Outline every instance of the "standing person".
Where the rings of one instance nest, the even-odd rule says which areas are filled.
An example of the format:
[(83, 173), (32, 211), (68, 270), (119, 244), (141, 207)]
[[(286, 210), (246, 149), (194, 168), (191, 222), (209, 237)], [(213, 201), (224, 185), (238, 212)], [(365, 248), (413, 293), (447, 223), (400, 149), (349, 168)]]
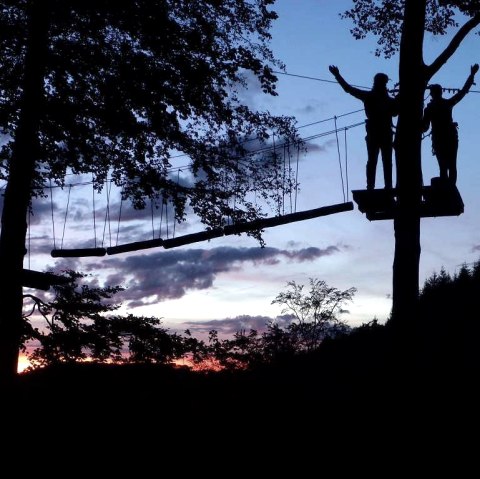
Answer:
[(392, 164), (393, 142), (393, 117), (398, 115), (397, 103), (396, 99), (390, 96), (387, 89), (388, 76), (383, 73), (377, 73), (374, 77), (372, 89), (369, 91), (362, 90), (353, 86), (346, 82), (339, 72), (338, 66), (330, 65), (329, 70), (334, 76), (345, 92), (350, 94), (364, 103), (365, 113), (367, 118), (366, 123), (366, 142), (368, 155), (366, 169), (367, 189), (371, 190), (375, 188), (376, 169), (378, 160), (379, 153), (381, 152), (383, 168), (385, 189), (392, 189)]
[(431, 125), (432, 147), (432, 151), (437, 159), (440, 171), (440, 179), (445, 183), (456, 184), (457, 178), (458, 124), (453, 121), (452, 111), (454, 106), (462, 100), (474, 83), (474, 78), (479, 69), (479, 64), (474, 64), (464, 85), (456, 94), (447, 99), (442, 97), (442, 87), (438, 84), (433, 84), (428, 86), (431, 96), (431, 100), (424, 111), (423, 126), (423, 131), (427, 132)]

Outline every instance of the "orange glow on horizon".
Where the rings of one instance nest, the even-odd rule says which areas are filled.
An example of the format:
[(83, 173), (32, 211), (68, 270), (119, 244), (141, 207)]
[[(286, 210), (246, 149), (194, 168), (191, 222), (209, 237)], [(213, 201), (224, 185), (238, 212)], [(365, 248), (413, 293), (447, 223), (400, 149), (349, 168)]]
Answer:
[[(175, 360), (174, 359), (173, 364), (178, 367), (186, 367), (194, 371), (220, 371), (225, 369), (217, 360), (213, 359), (206, 359), (200, 363), (196, 363), (187, 357), (184, 358)], [(19, 355), (17, 372), (20, 374), (24, 372), (28, 368), (32, 366), (32, 365), (27, 356), (23, 353)], [(92, 361), (92, 358), (88, 358), (83, 361), (88, 362)]]
[(27, 357), (23, 354), (20, 354), (18, 362), (17, 372), (20, 373), (24, 372), (25, 370), (26, 369), (31, 366), (31, 364)]

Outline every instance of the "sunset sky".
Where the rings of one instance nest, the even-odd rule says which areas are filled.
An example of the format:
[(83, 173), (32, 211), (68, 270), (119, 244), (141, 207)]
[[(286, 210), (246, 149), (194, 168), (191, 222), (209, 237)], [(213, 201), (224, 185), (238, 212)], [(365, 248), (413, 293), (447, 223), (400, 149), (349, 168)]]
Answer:
[[(106, 221), (107, 194), (93, 197), (91, 185), (77, 185), (81, 180), (72, 178), (70, 191), (53, 190), (53, 223), (50, 198), (35, 204), (29, 231), (29, 251), (24, 267), (41, 271), (71, 269), (92, 274), (100, 284), (123, 285), (128, 289), (117, 298), (123, 302), (121, 311), (162, 318), (165, 326), (177, 329), (214, 329), (227, 332), (250, 328), (261, 329), (267, 321), (282, 314), (280, 306), (271, 304), (278, 293), (284, 291), (288, 280), (307, 285), (309, 278), (317, 278), (341, 290), (354, 287), (358, 290), (343, 317), (352, 327), (376, 318), (383, 322), (390, 312), (394, 238), (392, 221), (369, 221), (355, 206), (354, 210), (266, 229), (264, 236), (266, 247), (262, 249), (254, 239), (246, 236), (227, 236), (167, 250), (159, 248), (96, 258), (51, 258), (55, 228), (55, 246), (69, 247), (82, 237), (93, 237), (93, 204), (95, 200), (95, 227), (98, 246), (121, 243), (152, 239), (152, 211), (139, 212), (122, 205), (121, 223), (117, 222), (120, 204), (114, 190), (108, 199), (110, 221)], [(296, 212), (351, 200), (351, 191), (365, 188), (366, 149), (364, 139), (364, 115), (362, 103), (345, 93), (329, 73), (328, 65), (335, 64), (348, 82), (369, 88), (376, 72), (384, 72), (390, 77), (389, 88), (393, 88), (398, 78), (398, 56), (385, 60), (374, 56), (375, 38), (358, 41), (351, 36), (349, 21), (340, 19), (339, 13), (352, 6), (351, 0), (277, 0), (274, 9), (280, 14), (272, 31), (272, 48), (276, 57), (285, 62), (287, 75), (278, 74), (278, 97), (265, 97), (254, 82), (244, 94), (245, 101), (261, 110), (296, 117), (302, 138), (313, 138), (307, 142), (308, 152), (299, 156), (299, 190), (296, 200)], [(479, 133), (480, 87), (474, 86), (471, 93), (454, 109), (454, 118), (459, 124), (458, 185), (466, 210), (460, 217), (422, 218), (420, 283), (442, 267), (454, 274), (462, 264), (478, 261), (480, 250), (480, 162), (478, 157)], [(459, 88), (465, 82), (472, 64), (479, 62), (480, 39), (471, 33), (454, 57), (433, 80), (446, 87)], [(424, 141), (422, 168), (425, 185), (439, 172), (428, 136)], [(445, 46), (449, 37), (427, 38), (425, 43), (426, 61), (431, 62)], [(153, 211), (154, 235), (165, 234), (167, 212)], [(189, 223), (175, 226), (175, 236), (201, 231), (203, 225)], [(383, 176), (379, 160), (376, 185), (383, 188)], [(174, 167), (186, 166), (187, 160), (181, 157), (174, 160)], [(350, 127), (334, 135), (335, 120), (338, 128)], [(291, 198), (287, 198), (286, 213), (290, 212)], [(69, 206), (65, 223), (67, 199)]]

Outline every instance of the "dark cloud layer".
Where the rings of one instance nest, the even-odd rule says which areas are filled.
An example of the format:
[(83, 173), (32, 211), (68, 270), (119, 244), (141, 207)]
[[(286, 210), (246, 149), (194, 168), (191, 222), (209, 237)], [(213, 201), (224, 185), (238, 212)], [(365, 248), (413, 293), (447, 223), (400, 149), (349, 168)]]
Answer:
[[(282, 261), (297, 262), (311, 262), (321, 257), (339, 253), (341, 248), (335, 246), (330, 246), (324, 249), (312, 247), (295, 250), (285, 250), (271, 247), (261, 248), (243, 248), (219, 247), (208, 250), (202, 249), (189, 249), (174, 251), (163, 251), (147, 255), (136, 255), (121, 259), (113, 258), (103, 264), (107, 269), (118, 271), (107, 277), (106, 283), (110, 285), (122, 285), (128, 289), (118, 296), (130, 308), (151, 304), (164, 300), (181, 298), (189, 290), (203, 290), (211, 287), (219, 274), (240, 270), (244, 263), (252, 263), (256, 265), (275, 265)], [(90, 266), (90, 271), (98, 269), (99, 264)]]

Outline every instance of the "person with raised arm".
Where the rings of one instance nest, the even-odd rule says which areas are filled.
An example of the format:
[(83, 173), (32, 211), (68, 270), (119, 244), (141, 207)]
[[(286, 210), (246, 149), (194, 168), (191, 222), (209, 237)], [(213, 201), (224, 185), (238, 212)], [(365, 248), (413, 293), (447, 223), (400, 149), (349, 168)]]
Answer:
[(438, 162), (440, 173), (440, 180), (445, 184), (456, 185), (457, 177), (458, 130), (458, 123), (454, 122), (452, 113), (453, 107), (461, 101), (474, 83), (474, 78), (479, 69), (479, 65), (475, 64), (471, 66), (470, 73), (463, 87), (449, 99), (442, 96), (443, 89), (441, 85), (437, 84), (433, 84), (426, 87), (430, 90), (431, 100), (424, 110), (423, 123), (423, 131), (426, 132), (431, 128), (432, 153), (436, 156)]
[(393, 144), (393, 117), (398, 115), (397, 99), (390, 96), (387, 87), (389, 79), (385, 73), (376, 73), (371, 90), (363, 90), (349, 84), (342, 76), (336, 66), (330, 65), (329, 70), (343, 89), (346, 92), (363, 102), (366, 116), (366, 133), (367, 159), (366, 170), (367, 190), (373, 190), (375, 187), (376, 171), (379, 153), (381, 152), (385, 189), (392, 189), (392, 166)]

